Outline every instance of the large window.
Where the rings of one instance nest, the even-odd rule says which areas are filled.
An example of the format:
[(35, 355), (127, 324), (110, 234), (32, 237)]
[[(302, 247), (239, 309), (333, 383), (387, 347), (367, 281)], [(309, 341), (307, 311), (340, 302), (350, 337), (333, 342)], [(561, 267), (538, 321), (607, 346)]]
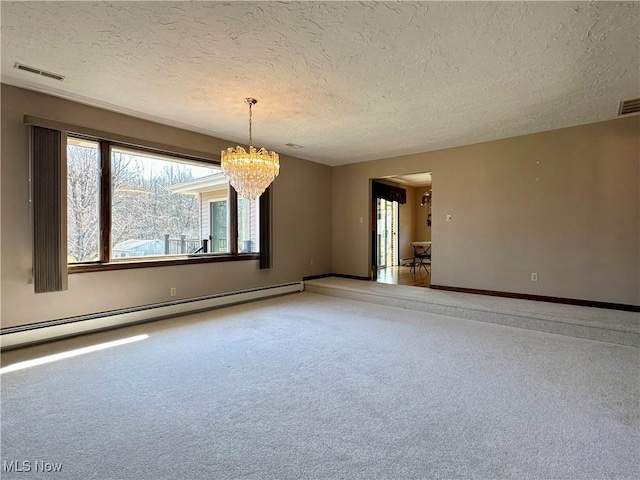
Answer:
[(158, 153), (141, 148), (120, 145), (104, 140), (90, 139), (69, 135), (67, 139), (67, 224), (68, 262), (71, 266), (117, 264), (218, 257), (227, 259), (252, 257), (259, 251), (259, 203), (237, 198), (217, 164), (210, 161), (174, 155), (166, 152)]

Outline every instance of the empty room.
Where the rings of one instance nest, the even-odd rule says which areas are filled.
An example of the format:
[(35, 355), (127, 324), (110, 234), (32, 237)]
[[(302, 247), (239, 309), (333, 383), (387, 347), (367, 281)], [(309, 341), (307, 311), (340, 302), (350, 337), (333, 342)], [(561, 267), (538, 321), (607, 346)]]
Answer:
[(640, 2), (241, 2), (2, 1), (1, 5), (0, 376), (1, 478), (130, 479), (640, 479)]

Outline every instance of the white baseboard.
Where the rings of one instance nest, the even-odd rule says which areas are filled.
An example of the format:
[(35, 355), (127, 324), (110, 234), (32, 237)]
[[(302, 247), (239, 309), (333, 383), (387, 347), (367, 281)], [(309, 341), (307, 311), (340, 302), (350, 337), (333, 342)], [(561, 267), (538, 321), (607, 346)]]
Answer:
[(27, 345), (80, 334), (180, 315), (276, 296), (303, 291), (304, 287), (303, 281), (222, 294), (146, 306), (137, 308), (113, 311), (52, 321), (21, 327), (10, 327), (0, 331), (0, 349), (6, 349), (15, 348)]

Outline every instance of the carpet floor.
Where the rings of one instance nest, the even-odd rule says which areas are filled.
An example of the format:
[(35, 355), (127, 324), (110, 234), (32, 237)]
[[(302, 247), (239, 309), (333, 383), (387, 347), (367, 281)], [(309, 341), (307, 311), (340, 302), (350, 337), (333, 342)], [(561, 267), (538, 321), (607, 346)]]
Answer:
[[(5, 352), (2, 356), (3, 367), (32, 358), (142, 334), (149, 336), (142, 340), (1, 375), (2, 478), (126, 479), (507, 479), (640, 479), (639, 349), (612, 344), (319, 295), (307, 292)], [(55, 463), (62, 464), (60, 473), (41, 471)], [(27, 464), (29, 472), (16, 471)]]

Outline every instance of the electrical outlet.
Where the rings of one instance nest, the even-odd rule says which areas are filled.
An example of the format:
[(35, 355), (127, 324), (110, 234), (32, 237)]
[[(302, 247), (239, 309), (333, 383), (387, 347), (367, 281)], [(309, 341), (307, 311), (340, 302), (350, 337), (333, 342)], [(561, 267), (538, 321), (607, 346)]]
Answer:
[(177, 288), (173, 287), (170, 290), (170, 295), (172, 296), (176, 296), (177, 294)]
[(538, 274), (534, 272), (532, 272), (531, 275), (531, 281), (536, 282), (538, 281)]

